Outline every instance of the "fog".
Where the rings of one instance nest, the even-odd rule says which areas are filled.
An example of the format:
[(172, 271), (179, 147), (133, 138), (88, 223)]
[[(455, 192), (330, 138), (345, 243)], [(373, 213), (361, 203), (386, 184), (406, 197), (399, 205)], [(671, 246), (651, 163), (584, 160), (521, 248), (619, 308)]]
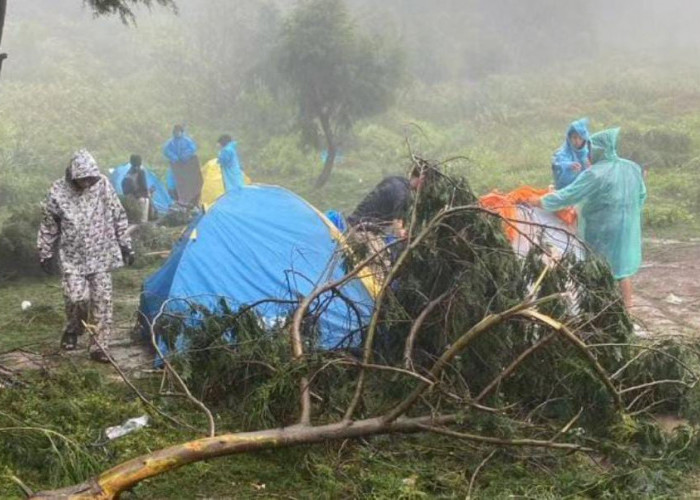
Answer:
[[(688, 0), (631, 0), (574, 2), (567, 0), (345, 0), (355, 31), (395, 49), (390, 55), (404, 59), (404, 73), (389, 105), (353, 118), (346, 126), (362, 121), (360, 128), (349, 126), (336, 139), (349, 161), (348, 178), (371, 179), (401, 168), (406, 123), (420, 123), (424, 131), (438, 126), (425, 144), (432, 154), (449, 156), (460, 151), (488, 164), (497, 163), (511, 169), (523, 164), (545, 165), (560, 139), (558, 131), (579, 115), (591, 115), (595, 126), (635, 124), (642, 131), (674, 122), (676, 115), (655, 115), (657, 101), (695, 93), (700, 43), (700, 3)], [(284, 25), (298, 3), (291, 0), (177, 0), (177, 14), (165, 7), (135, 8), (135, 22), (125, 24), (117, 17), (98, 17), (80, 0), (9, 0), (2, 50), (9, 54), (0, 74), (0, 173), (9, 175), (5, 186), (19, 182), (7, 173), (28, 166), (36, 179), (11, 188), (12, 193), (32, 191), (31, 199), (36, 199), (73, 149), (85, 146), (95, 151), (103, 164), (116, 165), (137, 150), (149, 163), (166, 168), (159, 149), (175, 123), (184, 122), (199, 138), (204, 157), (214, 156), (216, 136), (226, 131), (238, 139), (243, 159), (265, 180), (295, 179), (321, 168), (317, 157), (328, 144), (305, 140), (308, 129), (299, 130), (300, 103), (286, 86), (290, 77), (275, 63)], [(674, 101), (663, 109), (671, 114), (688, 112), (687, 101)], [(512, 149), (505, 151), (500, 143), (506, 133)]]
[[(347, 0), (360, 28), (396, 41), (405, 47), (413, 77), (429, 83), (478, 80), (493, 73), (533, 71), (551, 65), (610, 59), (631, 54), (674, 60), (685, 57), (690, 61), (700, 45), (700, 32), (697, 28), (700, 4), (691, 0), (631, 0), (603, 1), (535, 0), (526, 2), (515, 0), (382, 0)], [(196, 55), (214, 65), (234, 66), (239, 76), (264, 56), (264, 39), (272, 42), (284, 14), (296, 4), (292, 1), (220, 0), (178, 0), (178, 16), (165, 7), (136, 8), (136, 26), (126, 26), (117, 19), (94, 16), (79, 0), (9, 0), (3, 49), (11, 55), (4, 69), (3, 82), (38, 81), (55, 77), (62, 67), (72, 66), (92, 75), (115, 77), (150, 71), (155, 66), (167, 65), (172, 58), (189, 59)]]

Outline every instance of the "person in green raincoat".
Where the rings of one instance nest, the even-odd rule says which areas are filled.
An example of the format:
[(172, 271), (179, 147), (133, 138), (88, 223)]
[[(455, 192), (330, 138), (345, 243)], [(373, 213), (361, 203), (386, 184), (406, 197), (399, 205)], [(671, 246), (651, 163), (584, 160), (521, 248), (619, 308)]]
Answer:
[(619, 281), (624, 302), (629, 309), (632, 305), (633, 288), (630, 278), (638, 272), (642, 258), (642, 212), (647, 193), (641, 167), (634, 162), (620, 158), (617, 153), (617, 145), (620, 128), (602, 131), (591, 136), (591, 147), (592, 167), (584, 171), (568, 187), (529, 201), (533, 204), (552, 212), (571, 206), (577, 206), (579, 213), (579, 234), (590, 247), (606, 258), (611, 267), (615, 279)]

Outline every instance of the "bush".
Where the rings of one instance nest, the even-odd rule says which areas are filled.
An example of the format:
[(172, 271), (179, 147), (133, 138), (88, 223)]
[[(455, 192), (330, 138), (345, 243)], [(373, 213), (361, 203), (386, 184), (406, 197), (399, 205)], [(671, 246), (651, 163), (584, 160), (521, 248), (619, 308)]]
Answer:
[(635, 130), (623, 131), (620, 143), (620, 155), (633, 161), (643, 166), (659, 168), (669, 168), (683, 165), (691, 159), (691, 152), (692, 142), (690, 137), (683, 133), (658, 129), (652, 129), (644, 133)]
[(314, 168), (314, 164), (318, 170), (320, 170), (321, 162), (320, 156), (305, 152), (300, 147), (301, 139), (297, 134), (273, 137), (260, 151), (254, 160), (255, 168), (250, 174), (254, 176), (259, 172), (263, 174), (271, 174), (285, 176), (296, 176), (303, 172)]
[(40, 208), (34, 205), (24, 205), (13, 210), (0, 231), (0, 276), (7, 278), (30, 275), (37, 275), (42, 272), (38, 264), (38, 253), (36, 249), (37, 235), (38, 228), (41, 222), (42, 214)]
[(684, 206), (676, 205), (664, 205), (650, 204), (645, 207), (644, 214), (645, 226), (652, 228), (660, 228), (667, 227), (679, 224), (691, 224), (694, 220), (694, 216)]

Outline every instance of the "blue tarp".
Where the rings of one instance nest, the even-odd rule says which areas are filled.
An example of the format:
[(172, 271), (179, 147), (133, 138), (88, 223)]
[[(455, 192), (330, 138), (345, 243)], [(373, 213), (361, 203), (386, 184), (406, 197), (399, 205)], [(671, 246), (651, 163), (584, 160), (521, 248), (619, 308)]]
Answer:
[[(146, 179), (149, 190), (153, 190), (151, 197), (151, 202), (159, 215), (163, 215), (167, 213), (172, 205), (173, 201), (165, 186), (155, 174), (150, 169), (146, 168)], [(132, 165), (128, 163), (115, 168), (111, 174), (110, 179), (112, 184), (118, 195), (123, 195), (122, 183)]]
[[(222, 298), (232, 310), (269, 299), (296, 300), (309, 294), (318, 285), (341, 278), (345, 272), (341, 261), (338, 241), (334, 239), (329, 221), (301, 198), (280, 187), (255, 185), (229, 192), (219, 199), (209, 212), (193, 223), (161, 269), (146, 280), (141, 302), (141, 312), (151, 320), (164, 301), (170, 299), (166, 309), (172, 313), (184, 312), (184, 299), (213, 311), (220, 310)], [(342, 297), (325, 293), (314, 307), (325, 307), (317, 326), (320, 334), (317, 347), (327, 349), (358, 344), (360, 331), (368, 324), (374, 302), (360, 279), (352, 279), (341, 289)], [(268, 326), (293, 313), (294, 305), (265, 303), (255, 309)]]

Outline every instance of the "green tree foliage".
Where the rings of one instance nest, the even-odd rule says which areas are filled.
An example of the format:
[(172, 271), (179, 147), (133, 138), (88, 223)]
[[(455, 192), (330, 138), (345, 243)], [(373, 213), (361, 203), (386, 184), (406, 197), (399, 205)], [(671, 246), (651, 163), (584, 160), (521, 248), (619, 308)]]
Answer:
[(155, 4), (175, 8), (175, 4), (174, 0), (82, 0), (93, 10), (96, 15), (119, 15), (123, 22), (135, 21), (135, 16), (133, 10), (134, 7), (141, 5), (145, 6), (149, 8)]
[[(176, 7), (174, 0), (83, 0), (84, 4), (91, 8), (95, 15), (119, 15), (124, 23), (135, 22), (135, 16), (133, 9), (137, 6), (141, 5), (149, 8), (155, 4), (163, 6), (170, 6), (174, 11)], [(2, 45), (2, 39), (7, 7), (7, 0), (0, 0), (0, 48)], [(7, 54), (0, 53), (0, 72), (2, 68), (2, 62), (7, 58)]]
[(319, 145), (319, 135), (323, 135), (328, 153), (323, 170), (316, 183), (317, 188), (325, 185), (331, 174), (339, 146), (339, 139), (358, 119), (383, 112), (391, 104), (396, 89), (402, 78), (404, 65), (401, 51), (378, 38), (371, 38), (362, 33), (355, 24), (342, 0), (310, 0), (301, 4), (288, 18), (282, 34), (279, 57), (279, 69), (292, 88), (299, 102), (300, 124), (307, 143)]

